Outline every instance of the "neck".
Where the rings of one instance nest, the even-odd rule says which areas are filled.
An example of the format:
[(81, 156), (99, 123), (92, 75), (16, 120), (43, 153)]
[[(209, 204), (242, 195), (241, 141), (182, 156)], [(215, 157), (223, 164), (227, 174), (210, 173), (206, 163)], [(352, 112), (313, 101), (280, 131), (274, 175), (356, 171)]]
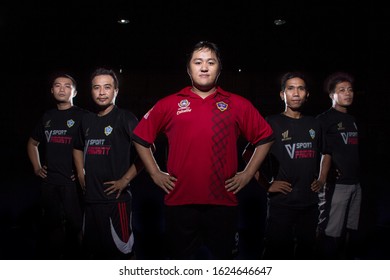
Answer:
[(302, 116), (301, 112), (299, 111), (285, 110), (282, 114), (291, 118), (298, 119), (300, 119)]
[(74, 105), (70, 102), (66, 102), (68, 103), (57, 103), (57, 108), (60, 110), (66, 110), (72, 107)]
[(333, 104), (333, 105), (332, 107), (336, 110), (343, 113), (347, 113), (348, 110), (347, 107), (341, 106), (337, 104)]
[(191, 88), (192, 92), (193, 92), (203, 98), (205, 98), (210, 95), (216, 91), (216, 87), (215, 86), (211, 88), (207, 89), (200, 89), (194, 86)]
[(104, 108), (101, 108), (98, 113), (98, 116), (104, 116), (111, 112), (113, 110), (114, 106), (114, 104), (110, 104), (110, 105)]

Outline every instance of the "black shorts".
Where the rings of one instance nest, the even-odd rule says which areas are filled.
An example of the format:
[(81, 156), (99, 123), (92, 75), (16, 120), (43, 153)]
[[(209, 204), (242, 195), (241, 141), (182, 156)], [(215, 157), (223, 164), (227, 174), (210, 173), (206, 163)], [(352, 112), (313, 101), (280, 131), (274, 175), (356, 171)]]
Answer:
[(84, 243), (87, 255), (86, 257), (90, 259), (102, 259), (106, 260), (115, 259), (131, 259), (133, 252), (132, 252), (134, 240), (131, 223), (131, 201), (128, 202), (102, 203), (90, 203), (85, 205), (84, 224), (83, 230), (84, 236)]
[(208, 254), (203, 254), (201, 258), (206, 259), (232, 259), (236, 256), (238, 248), (238, 207), (230, 206), (208, 205), (185, 205), (181, 206), (165, 206), (166, 238), (166, 242), (167, 246), (166, 251), (170, 259), (196, 259), (200, 249), (205, 247)]

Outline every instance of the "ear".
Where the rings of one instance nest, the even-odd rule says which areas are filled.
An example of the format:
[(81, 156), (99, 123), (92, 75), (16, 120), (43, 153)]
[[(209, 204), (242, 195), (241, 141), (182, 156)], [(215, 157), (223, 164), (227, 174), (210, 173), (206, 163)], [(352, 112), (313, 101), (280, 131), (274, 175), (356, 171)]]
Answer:
[(73, 99), (77, 94), (78, 93), (77, 90), (74, 90), (73, 95)]
[(187, 66), (187, 74), (188, 74), (191, 81), (191, 83), (193, 83), (192, 76), (191, 76), (189, 68)]
[(282, 101), (285, 101), (284, 92), (285, 91), (280, 91), (280, 97)]
[(117, 96), (119, 92), (119, 89), (115, 89), (114, 92), (115, 96)]
[(215, 82), (216, 81), (217, 82), (221, 73), (221, 71), (218, 72)]

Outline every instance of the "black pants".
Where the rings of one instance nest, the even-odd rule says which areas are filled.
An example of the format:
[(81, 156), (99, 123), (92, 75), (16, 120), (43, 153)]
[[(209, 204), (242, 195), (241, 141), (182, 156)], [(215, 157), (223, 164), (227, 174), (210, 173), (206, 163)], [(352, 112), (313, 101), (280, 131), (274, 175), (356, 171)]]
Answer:
[(76, 183), (72, 185), (58, 185), (43, 183), (41, 190), (41, 203), (42, 209), (41, 226), (42, 224), (41, 230), (42, 258), (61, 259), (72, 259), (80, 257), (80, 242), (82, 222), (82, 217), (80, 201), (80, 194), (78, 191), (78, 186)]
[(263, 256), (264, 259), (279, 259), (283, 260), (298, 259), (311, 259), (315, 258), (316, 232), (319, 212), (316, 204), (304, 209), (294, 209), (283, 207), (271, 206), (269, 208), (266, 229), (265, 248)]
[(238, 207), (234, 207), (211, 205), (186, 205), (182, 206), (166, 206), (165, 209), (167, 250), (168, 258), (173, 259), (233, 259), (237, 253), (238, 239)]

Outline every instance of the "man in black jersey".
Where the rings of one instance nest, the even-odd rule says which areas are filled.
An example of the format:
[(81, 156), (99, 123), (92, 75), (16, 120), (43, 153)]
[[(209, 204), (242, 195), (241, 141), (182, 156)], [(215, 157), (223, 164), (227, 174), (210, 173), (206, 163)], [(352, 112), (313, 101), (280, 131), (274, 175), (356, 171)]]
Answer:
[(42, 215), (42, 243), (43, 258), (58, 259), (79, 258), (82, 219), (80, 203), (79, 186), (75, 178), (72, 154), (74, 137), (76, 137), (81, 118), (87, 111), (73, 105), (73, 99), (77, 93), (75, 80), (69, 74), (57, 74), (52, 81), (51, 91), (57, 106), (45, 112), (40, 121), (32, 132), (27, 144), (27, 150), (34, 172), (43, 182), (41, 190)]
[(139, 121), (131, 112), (117, 107), (115, 101), (119, 91), (118, 80), (114, 71), (103, 68), (97, 68), (91, 76), (91, 89), (92, 97), (97, 109), (97, 113), (90, 113), (83, 118), (80, 127), (79, 136), (75, 141), (73, 153), (79, 179), (81, 185), (85, 190), (85, 209), (83, 233), (87, 259), (128, 259), (133, 257), (133, 246), (134, 240), (131, 223), (131, 194), (129, 189), (130, 183), (143, 167), (140, 161), (134, 161), (135, 151), (132, 145), (133, 130)]
[[(318, 220), (318, 192), (323, 186), (325, 180), (319, 177), (319, 165), (321, 157), (321, 132), (319, 123), (314, 117), (303, 115), (302, 110), (309, 95), (305, 76), (299, 72), (288, 72), (282, 76), (280, 96), (285, 105), (284, 112), (266, 117), (274, 132), (275, 141), (262, 168), (256, 175), (257, 180), (268, 190), (268, 210), (263, 258), (268, 259), (311, 259), (315, 256), (316, 232)], [(243, 155), (244, 159), (248, 159), (252, 146), (248, 145)]]
[(352, 105), (354, 96), (353, 85), (354, 79), (349, 73), (337, 72), (330, 75), (325, 82), (325, 89), (332, 101), (332, 107), (319, 115), (317, 117), (321, 124), (325, 140), (325, 151), (326, 155), (322, 163), (324, 169), (328, 169), (327, 183), (325, 188), (320, 194), (320, 210), (319, 233), (321, 248), (322, 258), (331, 259), (348, 258), (342, 255), (343, 245), (347, 245), (346, 241), (356, 240), (358, 226), (359, 222), (361, 202), (361, 190), (359, 174), (360, 168), (358, 138), (358, 129), (355, 118), (348, 113), (348, 108)]

